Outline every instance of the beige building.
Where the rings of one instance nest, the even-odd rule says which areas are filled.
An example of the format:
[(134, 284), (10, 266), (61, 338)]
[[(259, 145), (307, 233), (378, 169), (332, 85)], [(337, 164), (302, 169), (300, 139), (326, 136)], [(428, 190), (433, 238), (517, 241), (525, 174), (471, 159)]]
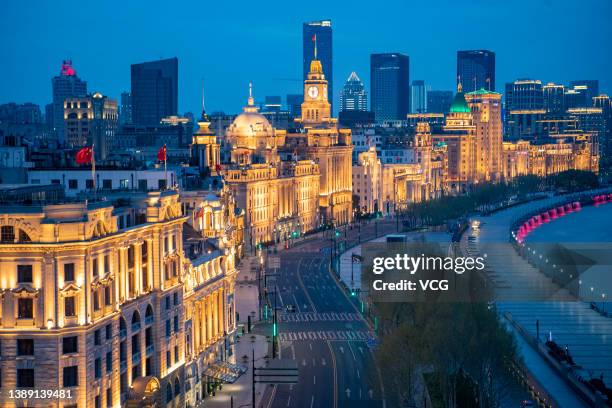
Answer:
[(273, 128), (265, 117), (259, 113), (250, 90), (248, 103), (227, 129), (226, 136), (227, 145), (231, 146), (231, 163), (223, 165), (222, 171), (225, 182), (229, 185), (238, 207), (244, 209), (244, 221), (246, 241), (251, 247), (262, 243), (286, 240), (314, 229), (320, 224), (318, 198), (319, 184), (319, 166), (312, 159), (300, 160), (296, 157), (289, 160), (281, 160), (278, 149), (285, 144), (286, 131)]
[[(206, 395), (207, 371), (217, 359), (225, 359), (229, 337), (235, 330), (233, 295), (235, 271), (232, 248), (213, 248), (188, 258), (183, 251), (183, 225), (186, 220), (176, 191), (129, 195), (128, 205), (114, 205), (108, 202), (9, 207), (0, 207), (0, 376), (2, 389), (64, 389), (71, 397), (60, 401), (58, 407), (111, 407), (148, 405), (183, 407), (187, 403), (193, 406)], [(118, 225), (118, 217), (127, 221), (122, 229)], [(19, 406), (3, 400), (4, 407)]]

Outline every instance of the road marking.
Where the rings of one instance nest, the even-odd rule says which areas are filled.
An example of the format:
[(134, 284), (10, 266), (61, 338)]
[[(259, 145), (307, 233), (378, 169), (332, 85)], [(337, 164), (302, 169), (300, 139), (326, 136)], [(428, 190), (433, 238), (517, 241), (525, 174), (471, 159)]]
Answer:
[(357, 360), (356, 357), (355, 353), (354, 353), (350, 343), (350, 340), (348, 343), (348, 347), (351, 352), (352, 355), (354, 360), (356, 361)]
[(312, 345), (312, 343), (309, 343), (309, 347), (311, 351), (313, 350)]
[(314, 404), (314, 395), (312, 395), (311, 400), (311, 408), (313, 408)]
[(358, 368), (357, 371), (357, 378), (360, 378), (360, 372)]
[(291, 400), (291, 396), (290, 394), (287, 401), (287, 405), (285, 406), (289, 407), (290, 405)]
[(306, 366), (307, 364), (305, 359), (303, 359), (302, 362), (302, 366)]
[(295, 295), (295, 292), (292, 292), (292, 296), (293, 296), (295, 303), (296, 308), (297, 306), (298, 312), (300, 312), (299, 301), (298, 303), (297, 299)]
[(330, 353), (332, 360), (333, 377), (334, 389), (334, 400), (333, 398), (334, 404), (334, 408), (337, 408), (338, 404), (338, 388), (337, 371), (335, 355), (332, 346), (331, 348), (331, 344), (328, 340), (326, 343), (330, 351)]
[(321, 363), (324, 367), (326, 364), (326, 362), (325, 358), (323, 358), (321, 359)]
[(313, 384), (316, 384), (316, 376), (313, 376)]
[(341, 347), (339, 347), (341, 353), (344, 353), (344, 349), (341, 345)]

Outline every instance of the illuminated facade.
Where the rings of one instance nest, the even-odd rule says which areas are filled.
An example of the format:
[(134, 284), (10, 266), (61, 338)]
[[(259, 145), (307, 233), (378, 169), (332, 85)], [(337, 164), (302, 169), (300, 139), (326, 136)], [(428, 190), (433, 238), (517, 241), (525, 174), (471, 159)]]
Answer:
[[(205, 370), (218, 359), (224, 359), (228, 352), (228, 338), (235, 329), (233, 292), (235, 271), (232, 248), (215, 248), (187, 259), (183, 249), (183, 225), (185, 220), (177, 192), (167, 191), (130, 196), (130, 205), (114, 206), (109, 202), (10, 207), (0, 208), (0, 339), (2, 354), (0, 363), (2, 388), (58, 389), (70, 390), (73, 398), (60, 401), (59, 407), (194, 406), (207, 394)], [(119, 216), (129, 220), (125, 228), (119, 228)], [(3, 406), (14, 407), (5, 400)]]
[(279, 147), (285, 145), (286, 131), (273, 128), (268, 121), (258, 110), (251, 93), (242, 114), (238, 115), (227, 129), (225, 137), (227, 146), (231, 148), (229, 154), (231, 162), (223, 165), (223, 178), (230, 188), (239, 208), (244, 210), (245, 239), (251, 246), (268, 242), (277, 242), (295, 237), (314, 229), (319, 225), (319, 166), (311, 159), (299, 160), (297, 156), (287, 160), (280, 160)]
[(352, 146), (350, 129), (338, 128), (337, 119), (331, 117), (331, 108), (328, 98), (328, 83), (323, 72), (321, 62), (317, 60), (315, 50), (315, 59), (311, 60), (310, 70), (304, 85), (304, 101), (301, 106), (301, 117), (295, 120), (301, 127), (301, 132), (287, 134), (283, 150), (317, 163), (320, 176), (318, 188), (319, 209), (322, 223), (341, 225), (348, 223), (352, 220)]

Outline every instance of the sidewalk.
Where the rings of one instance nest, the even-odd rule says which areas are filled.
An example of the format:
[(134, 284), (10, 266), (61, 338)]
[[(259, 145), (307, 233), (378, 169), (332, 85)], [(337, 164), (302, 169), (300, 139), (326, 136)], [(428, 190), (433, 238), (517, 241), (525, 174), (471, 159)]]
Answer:
[[(224, 384), (222, 390), (216, 392), (215, 396), (206, 400), (204, 406), (218, 408), (229, 408), (233, 396), (233, 407), (252, 407), (252, 364), (251, 357), (254, 349), (256, 366), (261, 366), (265, 357), (268, 353), (268, 343), (265, 336), (247, 333), (247, 316), (251, 316), (253, 325), (257, 322), (258, 297), (256, 275), (255, 271), (259, 264), (259, 258), (255, 256), (247, 256), (241, 262), (235, 288), (236, 310), (239, 316), (238, 325), (244, 325), (245, 335), (240, 335), (242, 330), (238, 330), (239, 336), (235, 345), (235, 357), (237, 363), (248, 368), (247, 372), (239, 377), (234, 384)], [(265, 390), (266, 384), (256, 384), (256, 401), (257, 407)]]

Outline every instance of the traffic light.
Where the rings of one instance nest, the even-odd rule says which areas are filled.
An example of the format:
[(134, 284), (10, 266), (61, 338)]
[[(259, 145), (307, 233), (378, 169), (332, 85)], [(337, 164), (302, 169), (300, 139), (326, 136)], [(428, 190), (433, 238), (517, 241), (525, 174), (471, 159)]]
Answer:
[(353, 289), (351, 289), (351, 297), (355, 297), (356, 295), (356, 291)]

